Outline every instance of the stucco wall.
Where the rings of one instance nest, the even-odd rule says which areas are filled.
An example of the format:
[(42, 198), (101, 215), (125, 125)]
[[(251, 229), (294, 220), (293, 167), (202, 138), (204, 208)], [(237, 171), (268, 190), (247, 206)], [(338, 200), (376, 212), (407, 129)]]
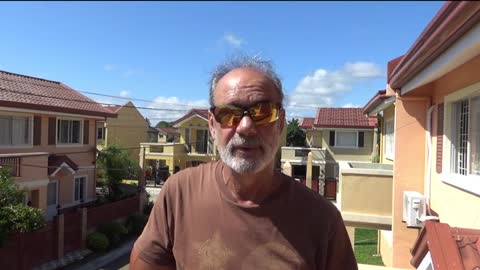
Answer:
[(364, 147), (354, 148), (342, 148), (331, 146), (330, 147), (329, 142), (330, 130), (322, 130), (322, 143), (323, 147), (327, 150), (330, 155), (327, 155), (327, 159), (332, 158), (336, 161), (371, 161), (371, 156), (373, 149), (373, 130), (362, 130), (364, 133)]
[[(126, 149), (129, 153), (130, 158), (138, 162), (140, 150), (139, 147), (141, 142), (148, 142), (148, 124), (136, 108), (130, 107), (122, 107), (118, 112), (117, 118), (108, 118), (106, 124), (106, 134), (105, 138), (106, 146), (114, 144), (126, 148), (139, 148), (137, 149)], [(130, 101), (126, 106), (134, 106)]]
[[(436, 172), (435, 166), (432, 166), (431, 205), (432, 209), (436, 211), (440, 216), (441, 221), (448, 223), (452, 226), (471, 228), (480, 228), (480, 196), (465, 191), (457, 187), (452, 186), (442, 181), (442, 176)], [(480, 82), (480, 78), (477, 73), (480, 69), (480, 56), (477, 57), (442, 77), (433, 83), (434, 93), (433, 99), (436, 104), (444, 102), (444, 97), (449, 94), (456, 93), (469, 86)], [(432, 140), (434, 159), (434, 163), (437, 150), (436, 146), (437, 137), (433, 136)], [(437, 130), (437, 112), (435, 109), (433, 115), (433, 131)], [(448, 121), (449, 117), (444, 120)], [(432, 135), (436, 135), (435, 131)], [(480, 85), (478, 89), (480, 92)]]
[(316, 147), (321, 148), (322, 146), (322, 131), (320, 130), (312, 130), (308, 129), (310, 130), (306, 130), (306, 145), (309, 147)]
[[(21, 162), (21, 176), (16, 178), (16, 182), (32, 190), (39, 190), (39, 207), (44, 211), (46, 210), (47, 188), (47, 180), (54, 179), (48, 175), (47, 167), (48, 165), (48, 155), (56, 153), (64, 153), (74, 162), (80, 167), (85, 167), (89, 168), (87, 184), (87, 198), (95, 199), (95, 176), (93, 168), (95, 165), (95, 154), (94, 150), (96, 145), (96, 119), (76, 117), (67, 117), (70, 119), (89, 120), (89, 144), (73, 145), (48, 145), (48, 123), (50, 117), (57, 117), (54, 115), (26, 113), (22, 115), (41, 116), (41, 144), (37, 146), (32, 145), (27, 147), (15, 148), (0, 148), (0, 154), (26, 153), (37, 152), (44, 152), (44, 155), (36, 156), (22, 157)], [(59, 186), (60, 193), (59, 198), (59, 203), (72, 204), (73, 189), (62, 188), (63, 181)], [(2, 113), (13, 114), (7, 111)], [(83, 141), (83, 135), (81, 137)]]
[(371, 175), (348, 173), (342, 173), (342, 183), (340, 187), (342, 202), (341, 201), (342, 211), (353, 213), (381, 215), (387, 216), (392, 214), (392, 177), (390, 176)]

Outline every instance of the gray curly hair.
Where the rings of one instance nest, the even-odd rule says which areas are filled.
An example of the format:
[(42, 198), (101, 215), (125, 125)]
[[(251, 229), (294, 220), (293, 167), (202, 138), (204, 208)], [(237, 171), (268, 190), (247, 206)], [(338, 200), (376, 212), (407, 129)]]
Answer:
[(284, 97), (281, 80), (274, 70), (271, 61), (263, 59), (257, 55), (253, 56), (243, 55), (237, 55), (229, 58), (221, 64), (216, 67), (212, 73), (209, 83), (209, 101), (211, 106), (215, 106), (213, 101), (214, 97), (213, 94), (219, 80), (232, 70), (239, 68), (251, 68), (257, 70), (265, 75), (273, 82), (278, 93), (280, 98), (280, 103), (282, 106)]

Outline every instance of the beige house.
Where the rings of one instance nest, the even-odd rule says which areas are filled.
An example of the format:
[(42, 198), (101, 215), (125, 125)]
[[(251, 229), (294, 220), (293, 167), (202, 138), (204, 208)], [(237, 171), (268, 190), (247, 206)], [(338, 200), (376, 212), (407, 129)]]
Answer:
[(97, 147), (100, 151), (109, 145), (116, 145), (122, 148), (126, 148), (129, 153), (132, 160), (139, 161), (140, 148), (139, 143), (148, 141), (148, 136), (149, 126), (146, 120), (131, 101), (122, 106), (110, 106), (104, 107), (113, 113), (117, 114), (117, 118), (109, 118), (105, 121), (97, 123), (96, 133), (97, 135)]
[[(476, 2), (446, 2), (405, 55), (388, 62), (387, 75), (388, 80), (386, 89), (372, 98), (365, 108), (366, 113), (379, 116), (382, 132), (380, 151), (382, 165), (393, 164), (391, 198), (381, 198), (387, 191), (379, 187), (376, 194), (364, 192), (357, 185), (357, 202), (361, 192), (364, 199), (391, 202), (391, 229), (384, 228), (380, 234), (380, 250), (384, 263), (388, 266), (412, 269), (475, 269), (480, 267), (480, 131), (480, 78), (478, 74), (480, 67), (480, 5)], [(378, 180), (379, 169), (364, 175), (363, 183)], [(341, 177), (348, 178), (347, 170), (341, 172)], [(393, 136), (389, 138), (392, 128), (393, 124)]]
[(158, 133), (157, 137), (158, 136), (157, 140), (159, 143), (176, 142), (180, 142), (180, 135), (181, 133), (179, 129), (174, 128), (162, 127), (158, 127), (157, 129)]
[(300, 127), (306, 131), (306, 147), (282, 147), (282, 165), (287, 161), (292, 165), (293, 175), (305, 175), (306, 155), (310, 152), (314, 153), (313, 162), (313, 177), (319, 176), (328, 179), (336, 179), (338, 176), (338, 161), (350, 161), (371, 162), (375, 143), (377, 139), (376, 134), (376, 125), (377, 121), (375, 117), (368, 117), (364, 115), (361, 108), (318, 108), (317, 113), (315, 118), (301, 118)]
[(94, 201), (96, 197), (95, 185), (96, 143), (95, 129), (97, 121), (116, 116), (113, 112), (107, 110), (97, 103), (64, 84), (59, 82), (12, 73), (0, 70), (0, 166), (10, 168), (17, 184), (28, 189), (28, 193), (25, 199), (32, 206), (42, 209), (48, 220), (67, 208), (74, 207)]
[[(165, 170), (172, 174), (182, 169), (218, 159), (217, 152), (209, 133), (208, 124), (208, 110), (204, 109), (192, 109), (187, 114), (173, 122), (173, 126), (179, 133), (179, 141), (167, 142), (163, 142), (159, 141), (154, 143), (140, 143), (141, 147), (145, 150), (145, 165), (159, 170)], [(159, 130), (158, 137), (161, 134)]]

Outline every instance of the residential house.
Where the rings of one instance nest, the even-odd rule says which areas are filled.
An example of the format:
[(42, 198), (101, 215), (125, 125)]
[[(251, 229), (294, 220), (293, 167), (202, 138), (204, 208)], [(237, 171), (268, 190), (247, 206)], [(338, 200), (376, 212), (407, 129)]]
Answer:
[(287, 161), (292, 165), (293, 175), (305, 175), (306, 169), (306, 155), (309, 151), (313, 153), (313, 177), (319, 176), (328, 179), (336, 179), (338, 176), (338, 161), (352, 161), (371, 162), (373, 150), (376, 143), (376, 125), (377, 121), (375, 117), (368, 117), (364, 115), (361, 108), (317, 108), (316, 118), (303, 118), (300, 122), (300, 127), (306, 131), (306, 147), (282, 147), (282, 165)]
[(96, 154), (96, 122), (109, 117), (116, 117), (115, 113), (107, 110), (99, 104), (76, 91), (63, 83), (4, 71), (0, 71), (0, 166), (11, 168), (16, 183), (29, 190), (25, 200), (34, 207), (42, 209), (48, 220), (61, 210), (96, 200), (96, 180), (95, 176)]
[(159, 143), (174, 142), (180, 142), (180, 134), (181, 134), (180, 130), (173, 128), (163, 127), (159, 127), (157, 128), (158, 132), (158, 139), (157, 139)]
[[(392, 199), (382, 199), (391, 202), (391, 231), (383, 230), (380, 236), (380, 250), (384, 263), (388, 266), (423, 269), (480, 269), (480, 83), (478, 73), (480, 66), (480, 2), (446, 2), (406, 53), (388, 63), (387, 86), (385, 92), (379, 93), (365, 106), (365, 112), (370, 114), (381, 113), (383, 151), (382, 162), (393, 164)], [(364, 180), (371, 179), (376, 175), (364, 176)], [(389, 139), (391, 128), (393, 124), (393, 136)], [(378, 200), (371, 195), (363, 198)], [(390, 149), (392, 140), (395, 148)]]
[[(425, 196), (426, 217), (419, 213), (421, 220), (430, 219), (432, 215), (437, 217), (441, 223), (453, 227), (471, 230), (472, 240), (480, 227), (480, 80), (478, 73), (480, 69), (480, 2), (446, 2), (388, 76), (387, 92), (394, 92), (396, 96), (394, 134), (395, 140), (393, 190), (392, 265), (406, 267), (412, 262), (416, 268), (423, 262), (431, 261), (435, 268), (442, 268), (438, 255), (432, 246), (414, 255), (417, 259), (413, 261), (410, 250), (419, 239), (419, 229), (407, 227), (403, 222), (404, 192), (413, 190)], [(468, 247), (462, 247), (459, 239), (451, 237), (447, 249), (455, 252), (465, 269), (480, 268), (480, 257), (478, 244), (468, 260), (464, 252), (468, 252)], [(474, 257), (477, 262), (473, 268), (469, 263)], [(465, 245), (475, 245), (470, 241), (465, 241)]]
[(146, 119), (141, 114), (132, 102), (130, 100), (122, 106), (106, 106), (105, 108), (109, 110), (113, 113), (117, 114), (117, 118), (108, 118), (104, 121), (97, 124), (97, 146), (99, 150), (103, 149), (110, 145), (116, 145), (122, 148), (125, 148), (129, 153), (130, 158), (138, 163), (140, 151), (139, 143), (148, 141), (148, 136), (149, 125)]
[[(171, 174), (188, 167), (196, 166), (203, 163), (218, 159), (217, 152), (209, 133), (208, 124), (208, 109), (192, 109), (186, 114), (172, 123), (173, 127), (179, 131), (180, 135), (179, 142), (166, 142), (144, 143), (139, 144), (145, 149), (145, 165), (157, 169), (165, 168)], [(159, 129), (159, 137), (161, 133)]]

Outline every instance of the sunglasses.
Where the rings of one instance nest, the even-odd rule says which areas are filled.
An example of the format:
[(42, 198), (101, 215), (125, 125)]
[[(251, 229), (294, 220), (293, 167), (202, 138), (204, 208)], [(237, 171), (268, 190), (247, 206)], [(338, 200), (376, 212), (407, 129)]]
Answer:
[(274, 122), (279, 119), (279, 112), (281, 108), (280, 104), (272, 102), (261, 102), (254, 105), (246, 107), (239, 107), (231, 105), (226, 105), (214, 106), (210, 108), (210, 111), (213, 115), (216, 121), (224, 127), (233, 127), (238, 125), (243, 117), (247, 115), (254, 121), (257, 126), (262, 126)]

